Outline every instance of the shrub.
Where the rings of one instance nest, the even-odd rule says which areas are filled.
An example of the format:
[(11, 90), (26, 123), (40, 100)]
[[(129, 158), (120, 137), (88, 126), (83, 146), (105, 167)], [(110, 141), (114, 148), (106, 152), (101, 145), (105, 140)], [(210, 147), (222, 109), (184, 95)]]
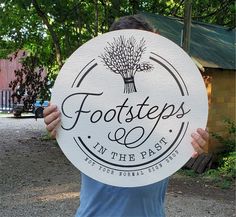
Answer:
[(230, 179), (235, 179), (236, 175), (236, 152), (235, 148), (236, 134), (236, 126), (235, 122), (225, 118), (224, 122), (224, 126), (225, 124), (227, 130), (227, 134), (223, 136), (218, 134), (219, 133), (210, 133), (214, 138), (224, 146), (224, 149), (217, 153), (217, 159), (218, 167), (216, 173), (221, 176)]
[(218, 169), (220, 174), (225, 177), (232, 178), (234, 179), (236, 176), (236, 152), (230, 152), (227, 156), (222, 159), (222, 162), (219, 168)]

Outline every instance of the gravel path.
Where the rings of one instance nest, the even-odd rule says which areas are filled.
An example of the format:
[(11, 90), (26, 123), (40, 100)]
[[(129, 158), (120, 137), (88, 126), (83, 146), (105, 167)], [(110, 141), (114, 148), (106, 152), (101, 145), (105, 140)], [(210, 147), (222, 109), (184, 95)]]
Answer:
[[(26, 117), (21, 119), (9, 118), (0, 118), (0, 196), (0, 217), (17, 217), (21, 216), (28, 217), (68, 217), (73, 216), (79, 204), (80, 177), (79, 172), (65, 157), (55, 142), (48, 140), (42, 139), (46, 132), (42, 118), (37, 120), (33, 118)], [(224, 190), (208, 186), (195, 179), (186, 178), (176, 175), (171, 178), (168, 192), (166, 205), (167, 217), (231, 217), (235, 216), (235, 199), (233, 190)]]

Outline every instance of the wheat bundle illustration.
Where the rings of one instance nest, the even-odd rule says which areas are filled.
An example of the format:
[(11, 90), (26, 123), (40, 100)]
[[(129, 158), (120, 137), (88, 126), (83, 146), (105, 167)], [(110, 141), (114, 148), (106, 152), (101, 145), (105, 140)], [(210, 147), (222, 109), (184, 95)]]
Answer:
[(138, 44), (133, 36), (127, 39), (123, 36), (119, 36), (118, 38), (114, 38), (114, 40), (112, 43), (108, 43), (108, 46), (104, 48), (105, 51), (100, 57), (105, 65), (113, 72), (121, 75), (124, 81), (124, 93), (128, 93), (137, 92), (134, 79), (136, 72), (145, 71), (151, 71), (154, 67), (148, 62), (144, 62), (140, 63), (142, 56), (146, 49), (145, 44), (145, 40), (142, 38)]

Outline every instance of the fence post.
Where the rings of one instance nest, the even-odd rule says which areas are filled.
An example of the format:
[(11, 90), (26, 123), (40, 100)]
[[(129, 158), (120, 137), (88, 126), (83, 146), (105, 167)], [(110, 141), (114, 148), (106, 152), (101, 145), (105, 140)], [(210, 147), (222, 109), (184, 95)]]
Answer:
[(5, 89), (7, 90), (0, 90), (0, 111), (11, 111), (13, 107), (13, 101), (11, 97), (11, 90), (9, 89)]

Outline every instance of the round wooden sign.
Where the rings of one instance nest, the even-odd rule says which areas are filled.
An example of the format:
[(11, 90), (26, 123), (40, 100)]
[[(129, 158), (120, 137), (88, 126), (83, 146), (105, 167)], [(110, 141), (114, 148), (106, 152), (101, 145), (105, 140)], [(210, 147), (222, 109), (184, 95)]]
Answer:
[(193, 149), (191, 145), (191, 134), (199, 127), (205, 128), (207, 120), (208, 104), (206, 89), (201, 74), (189, 56), (179, 47), (169, 40), (159, 35), (150, 32), (139, 30), (118, 30), (101, 35), (87, 42), (73, 53), (68, 59), (62, 68), (55, 82), (52, 95), (52, 103), (57, 105), (61, 112), (61, 125), (58, 130), (57, 140), (62, 150), (67, 157), (79, 170), (92, 178), (104, 183), (116, 186), (133, 187), (147, 185), (161, 180), (171, 175), (184, 165), (192, 155)]

